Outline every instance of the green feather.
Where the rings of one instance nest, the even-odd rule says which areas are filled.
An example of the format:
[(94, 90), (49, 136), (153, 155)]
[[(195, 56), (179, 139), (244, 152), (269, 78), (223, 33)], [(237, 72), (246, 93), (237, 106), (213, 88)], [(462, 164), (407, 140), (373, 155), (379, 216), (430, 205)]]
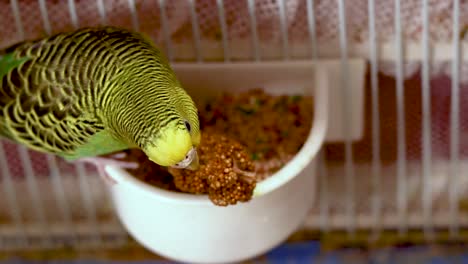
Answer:
[[(28, 60), (31, 59), (28, 57), (23, 57), (19, 59), (15, 58), (13, 53), (9, 53), (2, 56), (0, 56), (0, 80), (9, 72)], [(8, 131), (5, 124), (0, 120), (0, 137), (4, 137), (12, 141), (13, 137)]]
[(30, 59), (29, 57), (22, 57), (18, 59), (15, 58), (13, 53), (9, 53), (0, 57), (0, 79), (1, 79), (9, 72), (15, 68), (19, 66)]
[(85, 157), (94, 156), (104, 155), (119, 151), (121, 151), (129, 148), (129, 146), (121, 141), (117, 139), (110, 133), (106, 130), (103, 130), (90, 137), (88, 143), (81, 145), (75, 149), (75, 155), (59, 155), (66, 160), (71, 161), (81, 158)]

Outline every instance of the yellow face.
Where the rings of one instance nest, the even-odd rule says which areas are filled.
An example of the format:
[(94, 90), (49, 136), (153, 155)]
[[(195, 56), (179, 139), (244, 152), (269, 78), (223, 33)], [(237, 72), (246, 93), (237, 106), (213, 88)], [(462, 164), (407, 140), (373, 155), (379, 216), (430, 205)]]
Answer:
[(162, 166), (166, 166), (189, 169), (198, 169), (199, 161), (196, 147), (200, 144), (201, 136), (199, 128), (198, 119), (195, 121), (184, 120), (182, 126), (180, 122), (174, 122), (169, 124), (160, 130), (158, 136), (151, 140), (152, 144), (148, 144), (143, 150), (150, 160)]

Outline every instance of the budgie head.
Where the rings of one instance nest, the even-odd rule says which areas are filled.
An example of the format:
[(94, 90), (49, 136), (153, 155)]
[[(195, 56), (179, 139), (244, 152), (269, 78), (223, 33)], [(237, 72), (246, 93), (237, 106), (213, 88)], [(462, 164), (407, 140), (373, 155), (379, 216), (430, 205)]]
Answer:
[(164, 54), (154, 45), (150, 39), (138, 33), (117, 29), (108, 28), (109, 34), (101, 33), (100, 37), (106, 36), (108, 40), (105, 47), (109, 49), (108, 54), (117, 59), (113, 64), (107, 64), (104, 68), (106, 73), (114, 73), (105, 75), (111, 80), (106, 85), (111, 92), (103, 93), (103, 95), (109, 95), (112, 100), (101, 100), (105, 118), (117, 136), (127, 142), (129, 146), (140, 148), (150, 160), (161, 166), (198, 170), (199, 161), (196, 149), (201, 140), (200, 127), (197, 107), (192, 99), (182, 86)]
[(162, 166), (166, 166), (194, 170), (198, 169), (199, 164), (199, 160), (197, 152), (197, 148), (201, 140), (201, 135), (198, 115), (196, 106), (191, 99), (186, 93), (181, 91), (175, 98), (175, 106), (165, 121), (162, 121), (158, 132), (152, 135), (142, 149), (150, 160)]

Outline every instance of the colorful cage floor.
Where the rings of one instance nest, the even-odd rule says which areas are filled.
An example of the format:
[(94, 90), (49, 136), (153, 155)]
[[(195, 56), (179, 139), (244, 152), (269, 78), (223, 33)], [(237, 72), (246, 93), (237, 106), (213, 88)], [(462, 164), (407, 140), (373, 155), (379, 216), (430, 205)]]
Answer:
[[(293, 241), (282, 244), (265, 255), (249, 261), (244, 262), (245, 264), (270, 263), (278, 264), (283, 263), (340, 264), (344, 263), (395, 264), (403, 263), (414, 264), (446, 264), (453, 263), (468, 264), (468, 245), (450, 245), (446, 244), (424, 245), (410, 245), (394, 247), (386, 247), (373, 249), (345, 248), (326, 250), (322, 242), (314, 241)], [(7, 255), (0, 253), (0, 264), (10, 263), (15, 264), (76, 264), (80, 263), (101, 264), (115, 263), (120, 264), (165, 264), (176, 263), (158, 257), (148, 252), (137, 245), (133, 244), (116, 250), (101, 250), (94, 252), (84, 252), (78, 253), (74, 251), (47, 251), (9, 254)]]

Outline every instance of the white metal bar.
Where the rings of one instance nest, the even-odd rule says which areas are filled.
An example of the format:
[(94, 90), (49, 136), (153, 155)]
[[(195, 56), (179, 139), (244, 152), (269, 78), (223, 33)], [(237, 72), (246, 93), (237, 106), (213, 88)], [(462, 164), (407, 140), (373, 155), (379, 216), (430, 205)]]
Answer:
[(253, 50), (253, 56), (256, 62), (261, 60), (261, 58), (259, 43), (258, 31), (257, 27), (256, 14), (255, 0), (246, 0), (248, 1), (249, 19), (250, 17), (251, 33), (252, 34), (251, 38)]
[(21, 39), (24, 39), (25, 35), (24, 32), (24, 28), (23, 26), (19, 8), (17, 0), (11, 0), (10, 3), (15, 20), (16, 29), (18, 34)]
[[(98, 227), (98, 223), (96, 213), (96, 209), (93, 202), (89, 183), (87, 179), (84, 164), (75, 164), (75, 168), (77, 172), (78, 176), (78, 181), (80, 192), (82, 196), (83, 203), (89, 224), (94, 229), (93, 233), (94, 243), (101, 246), (103, 245), (102, 239), (102, 235)], [(48, 157), (54, 164), (50, 164), (51, 170), (53, 167), (56, 171), (51, 171), (51, 178), (55, 181), (54, 186), (55, 189), (62, 187), (61, 183), (59, 183), (60, 179), (58, 168), (55, 157)], [(62, 215), (68, 216), (64, 218), (66, 226), (70, 220), (71, 224), (71, 216), (68, 218), (69, 210), (62, 208)], [(59, 203), (66, 203), (66, 199), (65, 194), (60, 194), (63, 190), (56, 191), (61, 198), (57, 198)], [(101, 17), (104, 21), (105, 18), (103, 1), (98, 1), (98, 6), (101, 4), (102, 11), (100, 9)], [(74, 228), (70, 226), (70, 231), (76, 246), (78, 241), (75, 236)], [(79, 28), (78, 17), (73, 24), (75, 28)], [(70, 12), (76, 12), (76, 10), (73, 3), (73, 10), (70, 5)], [(63, 207), (68, 208), (68, 205), (63, 204), (58, 207)], [(132, 3), (129, 2), (130, 10), (132, 10), (131, 5)], [(73, 0), (68, 0), (73, 2)], [(62, 202), (59, 200), (63, 200)]]
[(98, 223), (96, 213), (96, 209), (92, 199), (92, 195), (90, 190), (90, 186), (87, 178), (85, 164), (77, 162), (75, 166), (78, 176), (79, 186), (80, 192), (82, 196), (83, 205), (86, 213), (88, 223), (94, 229), (93, 233), (95, 234), (95, 243), (100, 244), (102, 243), (101, 232), (98, 227)]
[(39, 2), (40, 11), (43, 22), (43, 27), (47, 34), (51, 34), (52, 30), (51, 29), (51, 25), (49, 19), (47, 10), (46, 1), (44, 0), (38, 0)]
[(203, 58), (202, 56), (201, 41), (200, 29), (199, 28), (198, 19), (194, 0), (187, 0), (189, 4), (190, 8), (191, 20), (192, 27), (193, 39), (195, 46), (195, 53), (197, 62), (202, 62)]
[[(77, 221), (74, 226), (76, 234), (82, 237), (89, 237), (89, 234), (93, 234), (95, 232), (95, 228), (98, 227), (106, 236), (110, 235), (114, 235), (120, 233), (123, 229), (122, 224), (111, 221), (102, 221), (95, 225), (91, 225), (87, 222), (83, 221)], [(28, 222), (23, 225), (22, 230), (16, 229), (8, 225), (0, 225), (0, 233), (5, 234), (9, 236), (16, 236), (20, 232), (25, 230), (33, 236), (44, 236), (44, 230), (41, 225), (35, 222)], [(68, 236), (69, 230), (67, 225), (63, 225), (63, 223), (58, 223), (50, 226), (49, 233), (55, 236)]]
[(17, 241), (20, 246), (26, 246), (26, 235), (23, 229), (21, 229), (23, 223), (22, 218), (21, 209), (18, 202), (17, 197), (16, 191), (14, 186), (12, 176), (10, 172), (4, 148), (2, 141), (0, 141), (0, 170), (2, 177), (3, 192), (6, 196), (9, 212), (13, 221), (14, 226), (18, 229), (23, 231), (19, 235)]
[[(102, 245), (101, 235), (97, 227), (98, 224), (96, 214), (96, 210), (93, 203), (92, 199), (89, 198), (92, 197), (90, 187), (86, 178), (84, 165), (80, 164), (74, 166), (77, 171), (80, 193), (81, 193), (88, 221), (91, 227), (94, 228), (93, 237), (96, 244)], [(72, 221), (70, 212), (69, 212), (65, 194), (62, 194), (63, 190), (58, 169), (58, 165), (54, 156), (49, 155), (48, 157), (51, 170), (51, 176), (54, 183), (54, 188), (56, 192), (58, 197), (59, 207), (61, 211), (64, 216), (64, 224), (68, 226), (68, 223), (70, 223), (70, 234), (75, 245), (78, 245), (78, 241), (76, 237), (76, 234), (72, 225)], [(75, 28), (79, 28), (78, 18), (75, 19), (73, 24)], [(70, 12), (75, 12), (76, 15), (76, 10), (73, 2), (73, 9), (70, 4)], [(68, 1), (74, 2), (74, 0), (70, 0)]]
[(139, 25), (138, 16), (134, 0), (128, 0), (128, 6), (131, 14), (132, 22), (132, 26), (135, 31), (138, 31), (139, 29)]
[(168, 25), (169, 24), (166, 12), (166, 4), (165, 6), (166, 1), (164, 0), (159, 0), (160, 13), (161, 21), (161, 25), (163, 33), (163, 36), (166, 48), (166, 53), (168, 57), (169, 61), (173, 62), (174, 58), (172, 48), (171, 38), (169, 30)]
[(373, 193), (372, 199), (370, 200), (374, 222), (374, 236), (377, 236), (381, 229), (381, 224), (380, 224), (382, 205), (381, 172), (380, 138), (380, 128), (379, 105), (379, 94), (378, 71), (378, 59), (377, 40), (376, 31), (375, 8), (375, 0), (368, 0), (369, 34), (369, 41), (370, 49), (369, 51), (371, 71), (372, 109), (372, 161)]
[(217, 4), (219, 17), (219, 21), (221, 29), (223, 47), (223, 51), (224, 59), (226, 62), (230, 62), (229, 44), (228, 40), (229, 34), (226, 22), (224, 6), (224, 0), (217, 0)]
[(70, 206), (67, 199), (61, 179), (61, 176), (59, 170), (58, 164), (54, 155), (47, 154), (47, 160), (50, 172), (50, 178), (55, 196), (58, 207), (63, 219), (63, 223), (67, 226), (72, 240), (72, 242), (76, 242), (76, 238), (74, 229), (72, 221), (72, 216), (70, 210)]
[(315, 61), (318, 57), (318, 52), (316, 35), (315, 18), (314, 0), (307, 0), (306, 4), (307, 10), (307, 17), (308, 25), (309, 37), (311, 45), (311, 56)]
[(78, 19), (78, 14), (77, 16), (76, 9), (75, 0), (68, 0), (68, 12), (70, 12), (71, 20), (72, 20), (72, 24), (74, 29), (78, 29), (80, 27), (80, 23)]
[(460, 49), (460, 35), (457, 33), (460, 32), (460, 0), (454, 0), (453, 5), (453, 21), (452, 28), (453, 54), (452, 65), (451, 88), (451, 104), (450, 151), (450, 175), (449, 198), (449, 215), (451, 224), (450, 225), (450, 235), (453, 237), (457, 236), (459, 232), (459, 210), (458, 206), (459, 200), (459, 190), (458, 185), (461, 177), (460, 173), (459, 154), (460, 148), (459, 144), (460, 140), (460, 103), (459, 99), (460, 93), (460, 86), (459, 82), (460, 78), (460, 58), (461, 54)]
[[(12, 175), (11, 175), (2, 141), (0, 139), (0, 171), (2, 175), (3, 180), (4, 194), (5, 192), (9, 210), (9, 212), (13, 221), (14, 226), (20, 229), (23, 223), (22, 220), (21, 207), (20, 209), (17, 199), (17, 195), (13, 183)], [(17, 0), (11, 0), (10, 2), (12, 10), (15, 20), (15, 24), (17, 33), (22, 40), (25, 36), (20, 12)], [(27, 243), (26, 234), (23, 230), (16, 239), (16, 243), (20, 246), (25, 246)]]
[(430, 52), (429, 23), (428, 0), (422, 0), (422, 22), (423, 26), (422, 33), (422, 46), (424, 57), (423, 55), (422, 68), (422, 144), (422, 167), (423, 187), (422, 198), (423, 211), (424, 217), (428, 220), (425, 222), (424, 231), (426, 236), (430, 237), (433, 235), (432, 224), (432, 217), (431, 176), (431, 162), (432, 158), (431, 137), (431, 116), (430, 83)]
[(403, 48), (401, 14), (400, 0), (395, 0), (395, 29), (396, 69), (396, 77), (397, 123), (397, 194), (396, 192), (397, 209), (400, 221), (399, 230), (399, 234), (405, 234), (407, 231), (407, 200), (406, 177), (406, 168), (407, 164), (406, 157), (405, 121), (404, 111), (405, 113), (404, 96), (403, 61)]
[(79, 26), (78, 18), (76, 10), (75, 1), (76, 0), (68, 0), (69, 13), (70, 13), (72, 25), (76, 30)]
[(325, 153), (323, 149), (319, 152), (319, 159), (318, 168), (320, 184), (319, 203), (319, 215), (320, 227), (322, 231), (326, 232), (329, 230), (330, 204), (328, 182), (327, 167)]
[(284, 60), (288, 60), (290, 56), (289, 55), (289, 41), (288, 28), (287, 21), (285, 3), (286, 5), (285, 0), (277, 0), (278, 4), (280, 22), (280, 26), (282, 41), (283, 54), (283, 58)]
[[(30, 199), (36, 220), (44, 229), (47, 234), (48, 226), (47, 220), (45, 214), (45, 210), (39, 188), (33, 170), (31, 161), (30, 156), (26, 147), (22, 145), (18, 145), (18, 150), (21, 162), (22, 167), (25, 175), (28, 191), (30, 195)], [(46, 245), (50, 243), (49, 237), (45, 236), (41, 242)]]
[[(338, 212), (330, 214), (327, 224), (330, 230), (343, 230), (349, 225), (346, 216)], [(434, 214), (433, 219), (434, 227), (443, 230), (447, 228), (450, 224), (450, 220), (447, 216), (446, 212)], [(408, 226), (412, 229), (420, 230), (426, 220), (420, 212), (415, 214), (411, 214), (408, 218)], [(373, 220), (371, 214), (358, 213), (357, 228), (363, 230), (368, 230), (373, 224)], [(386, 228), (390, 230), (394, 230), (399, 228), (400, 222), (396, 214), (388, 214), (382, 219), (383, 225)], [(304, 222), (304, 227), (312, 229), (320, 229), (322, 225), (320, 216), (317, 214), (309, 214), (307, 218)], [(459, 220), (465, 230), (468, 226), (468, 218), (466, 214), (460, 214)], [(373, 242), (370, 238), (369, 242)]]
[(350, 122), (353, 109), (351, 100), (347, 100), (350, 98), (350, 90), (348, 86), (349, 75), (348, 54), (348, 44), (347, 35), (345, 1), (343, 0), (338, 0), (339, 16), (339, 35), (341, 59), (341, 82), (342, 96), (344, 104), (343, 111), (344, 133), (346, 135), (345, 140), (345, 159), (346, 195), (346, 213), (349, 224), (347, 230), (350, 235), (354, 235), (355, 233), (356, 216), (355, 195), (355, 183), (354, 166), (352, 148), (352, 143), (349, 135), (351, 126)]
[(99, 12), (101, 23), (103, 25), (107, 24), (107, 19), (106, 14), (104, 1), (102, 0), (96, 0), (96, 4)]

